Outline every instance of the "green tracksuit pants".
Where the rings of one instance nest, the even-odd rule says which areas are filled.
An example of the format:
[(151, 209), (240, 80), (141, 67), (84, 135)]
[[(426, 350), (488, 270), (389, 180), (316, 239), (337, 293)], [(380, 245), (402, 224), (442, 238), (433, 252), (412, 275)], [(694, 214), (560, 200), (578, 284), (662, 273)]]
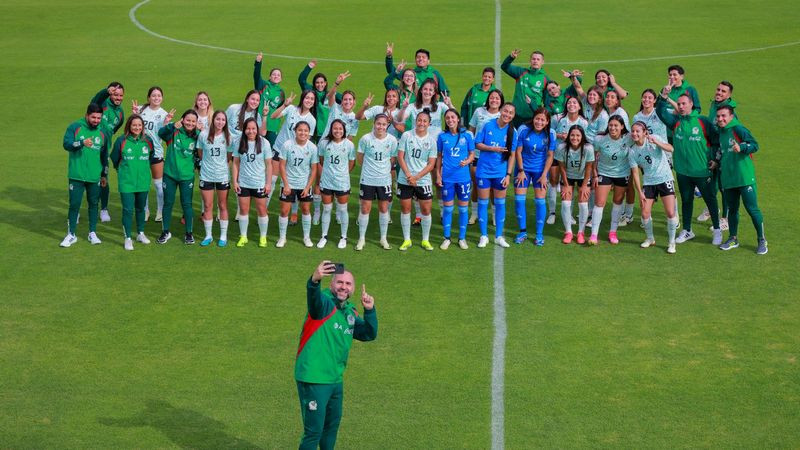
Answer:
[(172, 216), (172, 211), (175, 201), (176, 195), (176, 191), (180, 189), (180, 199), (185, 221), (185, 229), (187, 233), (191, 233), (193, 220), (192, 201), (192, 196), (194, 180), (177, 181), (169, 176), (164, 175), (163, 179), (164, 183), (164, 198), (162, 220), (162, 229), (169, 232)]
[(763, 217), (757, 203), (757, 193), (755, 184), (753, 185), (725, 189), (724, 194), (729, 208), (728, 219), (730, 236), (738, 236), (740, 198), (749, 215), (756, 230), (757, 234), (759, 240), (764, 239), (764, 234)]
[(716, 182), (713, 178), (697, 177), (691, 177), (680, 174), (676, 174), (677, 182), (681, 198), (681, 217), (683, 224), (683, 229), (690, 232), (692, 228), (693, 212), (694, 190), (695, 186), (700, 191), (708, 209), (711, 217), (713, 228), (719, 229), (719, 211), (717, 199), (717, 187)]
[(77, 221), (84, 192), (86, 193), (88, 208), (89, 232), (95, 232), (98, 219), (98, 205), (100, 190), (99, 182), (86, 182), (69, 178), (68, 183), (69, 202), (68, 223), (68, 229), (70, 234), (75, 234)]
[(122, 206), (122, 221), (124, 233), (126, 238), (131, 238), (133, 217), (135, 212), (137, 232), (144, 232), (145, 222), (145, 208), (148, 192), (138, 192), (134, 193), (120, 193)]
[(299, 446), (299, 450), (314, 450), (318, 448), (325, 450), (334, 448), (342, 415), (343, 393), (343, 383), (329, 384), (316, 384), (297, 381), (298, 392), (304, 429), (304, 433)]

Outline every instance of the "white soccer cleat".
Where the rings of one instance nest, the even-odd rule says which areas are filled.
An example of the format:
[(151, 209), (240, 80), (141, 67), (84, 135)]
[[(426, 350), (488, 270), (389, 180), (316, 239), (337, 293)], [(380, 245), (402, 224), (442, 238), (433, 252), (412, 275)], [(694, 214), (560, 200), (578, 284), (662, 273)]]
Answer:
[(670, 254), (675, 254), (676, 252), (676, 247), (675, 243), (670, 243), (667, 249), (667, 253)]
[(322, 249), (326, 246), (327, 242), (327, 238), (323, 237), (318, 241), (317, 246), (317, 248)]
[(309, 238), (304, 238), (303, 241), (305, 247), (310, 248), (314, 246), (314, 245), (311, 239)]
[(150, 241), (143, 232), (141, 232), (137, 234), (136, 240), (139, 242), (143, 244), (150, 244)]
[(347, 246), (347, 240), (345, 237), (341, 237), (337, 245), (337, 248), (340, 249), (345, 249)]
[(150, 213), (149, 209), (145, 209), (145, 222), (148, 222), (150, 217)]
[(465, 250), (469, 248), (468, 244), (466, 240), (461, 239), (461, 240), (458, 241), (458, 244), (461, 249)]
[(362, 251), (365, 245), (365, 240), (362, 238), (360, 238), (357, 242), (355, 248), (356, 251)]
[(449, 247), (451, 243), (451, 240), (449, 239), (444, 239), (442, 243), (440, 245), (440, 249), (443, 250), (447, 250)]
[(484, 248), (488, 245), (489, 241), (489, 240), (488, 236), (481, 236), (479, 239), (477, 246), (479, 248)]
[(89, 242), (93, 245), (101, 244), (102, 241), (99, 239), (95, 232), (90, 232), (88, 236), (88, 238)]
[(100, 218), (101, 222), (110, 222), (111, 220), (111, 218), (107, 209), (102, 209), (100, 212)]
[(648, 248), (655, 245), (655, 241), (656, 240), (647, 238), (645, 241), (640, 244), (640, 247), (643, 248)]
[(286, 244), (286, 238), (281, 237), (281, 238), (278, 239), (275, 246), (278, 248), (283, 248)]
[(621, 215), (618, 224), (619, 227), (623, 227), (628, 225), (629, 224), (633, 222), (632, 218), (631, 218), (626, 215)]
[(385, 250), (391, 250), (392, 248), (391, 246), (386, 239), (381, 239), (379, 243), (380, 246)]
[(128, 251), (132, 251), (134, 249), (133, 242), (131, 238), (126, 238), (124, 241), (124, 249)]
[(505, 237), (501, 236), (499, 237), (495, 237), (494, 242), (497, 245), (503, 248), (508, 248), (511, 246), (506, 242)]
[(478, 216), (477, 218), (477, 213), (474, 209), (473, 211), (469, 218), (468, 223), (469, 225), (473, 225), (477, 222)]
[(77, 242), (78, 238), (73, 234), (68, 233), (66, 236), (59, 245), (62, 247), (66, 248)]

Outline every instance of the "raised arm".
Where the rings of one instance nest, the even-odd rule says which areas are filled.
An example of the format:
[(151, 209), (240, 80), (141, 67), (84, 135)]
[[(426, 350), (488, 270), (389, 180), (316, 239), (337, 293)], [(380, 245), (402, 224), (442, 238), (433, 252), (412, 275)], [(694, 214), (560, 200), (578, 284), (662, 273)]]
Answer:
[(370, 92), (364, 100), (360, 109), (356, 112), (355, 117), (358, 120), (365, 120), (365, 112), (369, 107), (374, 98), (372, 93)]
[(254, 89), (260, 90), (266, 85), (266, 81), (261, 77), (261, 73), (263, 54), (262, 52), (259, 52), (255, 59), (253, 75), (254, 85)]
[(365, 284), (362, 284), (361, 302), (364, 309), (364, 315), (363, 319), (357, 316), (356, 316), (353, 338), (360, 341), (372, 341), (377, 337), (378, 329), (378, 325), (377, 316), (374, 305), (374, 298), (366, 292)]
[(320, 263), (312, 274), (307, 284), (307, 307), (309, 315), (311, 319), (318, 320), (322, 319), (330, 313), (335, 307), (332, 301), (325, 301), (321, 294), (321, 282), (323, 278), (334, 273), (336, 265), (326, 260)]
[(609, 74), (609, 83), (614, 89), (618, 94), (619, 99), (621, 100), (628, 96), (628, 92), (617, 83), (613, 74)]
[(316, 64), (316, 60), (311, 60), (303, 69), (298, 76), (298, 83), (300, 87), (301, 91), (310, 90), (314, 90), (314, 86), (313, 86), (307, 82), (307, 79)]
[(506, 57), (501, 65), (501, 69), (507, 74), (516, 80), (524, 73), (525, 73), (526, 69), (520, 67), (514, 66), (511, 63), (517, 58), (521, 51), (520, 49), (515, 49)]

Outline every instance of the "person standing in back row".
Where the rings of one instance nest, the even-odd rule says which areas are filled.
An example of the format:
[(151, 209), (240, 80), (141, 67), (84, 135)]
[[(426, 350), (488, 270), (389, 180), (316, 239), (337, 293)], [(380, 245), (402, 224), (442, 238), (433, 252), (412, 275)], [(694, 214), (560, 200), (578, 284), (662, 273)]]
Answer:
[[(334, 449), (342, 413), (343, 391), (343, 376), (353, 339), (361, 341), (371, 341), (377, 338), (378, 322), (373, 297), (368, 294), (363, 283), (361, 290), (361, 300), (364, 310), (363, 318), (358, 313), (355, 306), (348, 301), (355, 289), (355, 282), (352, 272), (346, 271), (334, 274), (337, 266), (329, 261), (322, 261), (307, 282), (307, 316), (304, 322), (296, 357), (295, 373), (304, 431), (299, 449)], [(333, 274), (329, 289), (321, 289), (322, 278)]]
[(534, 51), (530, 57), (530, 65), (528, 69), (510, 64), (520, 55), (521, 49), (514, 49), (501, 65), (501, 69), (515, 80), (516, 84), (512, 102), (516, 109), (516, 113), (513, 124), (516, 129), (522, 124), (531, 121), (534, 110), (543, 105), (545, 91), (549, 78), (542, 69), (544, 58), (542, 51)]

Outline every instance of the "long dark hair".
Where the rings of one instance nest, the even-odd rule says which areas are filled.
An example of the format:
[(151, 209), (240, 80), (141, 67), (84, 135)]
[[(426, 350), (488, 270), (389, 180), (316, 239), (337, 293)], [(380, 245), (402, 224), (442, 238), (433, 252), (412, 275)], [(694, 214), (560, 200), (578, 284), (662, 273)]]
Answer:
[(549, 130), (551, 122), (551, 116), (548, 110), (544, 107), (540, 106), (534, 111), (523, 140), (528, 138), (531, 133), (540, 133), (535, 130), (533, 120), (536, 116), (541, 114), (545, 115), (547, 121), (547, 125), (543, 128), (541, 132), (544, 136), (545, 148), (548, 148), (550, 144), (550, 135)]
[(154, 91), (158, 90), (162, 95), (162, 99), (163, 97), (163, 90), (158, 86), (153, 86), (148, 89), (147, 98), (148, 98), (148, 102), (144, 104), (144, 105), (140, 107), (140, 111), (142, 111), (147, 107), (149, 107), (149, 98)]
[(588, 103), (588, 93), (593, 91), (597, 93), (599, 97), (599, 101), (594, 105), (589, 105), (592, 109), (592, 115), (591, 120), (592, 122), (596, 120), (604, 109), (604, 96), (603, 92), (599, 86), (593, 85), (587, 92), (587, 105)]
[[(197, 112), (195, 110), (190, 108), (183, 113), (181, 117), (182, 121), (186, 116), (190, 115), (194, 115), (196, 119), (199, 117)], [(189, 136), (193, 138), (196, 138), (198, 134), (198, 130), (196, 126), (192, 131), (188, 132), (186, 130), (184, 126), (183, 128), (184, 132)]]
[[(220, 132), (224, 133), (226, 145), (230, 145), (230, 130), (229, 132), (227, 117), (224, 111), (215, 111), (213, 115), (209, 124), (208, 138), (207, 136), (208, 143), (213, 143), (215, 135)], [(226, 120), (225, 124), (221, 130), (217, 130), (214, 123), (216, 116), (221, 114)]]
[(487, 98), (483, 106), (488, 112), (489, 106), (489, 98), (491, 94), (496, 92), (500, 97), (500, 106), (498, 110), (505, 104), (505, 101), (503, 92), (499, 89), (493, 89), (487, 94)]
[[(618, 122), (621, 126), (622, 130), (621, 131), (621, 137), (625, 136), (628, 132), (623, 119), (621, 116), (615, 114), (615, 115), (611, 116), (608, 121), (609, 123), (613, 120)], [(607, 136), (609, 133), (608, 125), (605, 130), (601, 133), (598, 134), (600, 135)]]
[(329, 142), (334, 142), (333, 129), (333, 125), (337, 123), (338, 123), (342, 126), (343, 130), (343, 132), (342, 139), (346, 139), (347, 133), (346, 125), (345, 122), (340, 119), (334, 119), (331, 123), (327, 136), (326, 135), (324, 139), (325, 139)]
[[(254, 94), (258, 94), (260, 100), (260, 92), (254, 89), (250, 89), (245, 96), (240, 109), (237, 119), (237, 129), (244, 131), (245, 119), (245, 115), (247, 107), (247, 101), (250, 96)], [(256, 107), (254, 118), (255, 117), (258, 117), (259, 113)]]
[[(656, 93), (653, 89), (647, 88), (642, 93), (640, 97), (642, 97), (645, 95), (643, 94), (649, 93), (654, 96), (654, 100), (658, 100), (658, 96)], [(640, 101), (640, 105), (639, 112), (643, 111), (643, 106)]]
[(583, 105), (579, 98), (575, 97), (570, 97), (566, 99), (564, 106), (564, 117), (568, 118), (567, 103), (572, 100), (574, 99), (577, 103), (579, 108), (577, 112), (577, 114), (579, 118), (583, 118), (584, 114)]
[(302, 113), (304, 99), (308, 94), (312, 94), (314, 97), (314, 101), (309, 111), (312, 117), (316, 117), (316, 113), (317, 109), (316, 107), (317, 99), (316, 95), (312, 89), (307, 90), (303, 90), (300, 97), (297, 108)]
[[(506, 125), (507, 127), (506, 144), (505, 146), (508, 151), (504, 152), (502, 156), (502, 160), (507, 161), (515, 149), (511, 148), (513, 145), (513, 141), (515, 130), (511, 122)], [(504, 103), (500, 109), (501, 109), (507, 106), (510, 106), (516, 110), (516, 106), (512, 103)], [(499, 118), (495, 120), (499, 120)]]
[(127, 120), (124, 127), (124, 133), (125, 137), (132, 136), (131, 125), (133, 120), (138, 120), (142, 122), (143, 127), (140, 133), (136, 138), (141, 138), (145, 135), (144, 122), (142, 117), (138, 114), (132, 114)]
[(438, 107), (438, 103), (440, 92), (437, 83), (431, 78), (425, 80), (419, 88), (415, 101), (415, 107), (418, 109), (422, 108), (422, 95), (421, 91), (426, 84), (431, 84), (434, 89), (434, 93), (431, 102), (430, 109), (432, 112), (436, 112)]
[(242, 129), (242, 134), (240, 138), (239, 146), (238, 150), (239, 154), (246, 154), (248, 150), (248, 141), (244, 133), (247, 126), (251, 121), (255, 124), (257, 133), (256, 132), (255, 146), (256, 154), (261, 154), (262, 151), (261, 146), (261, 141), (260, 136), (258, 133), (258, 121), (254, 118), (247, 118), (244, 122)]
[(322, 92), (326, 93), (327, 95), (327, 86), (328, 82), (327, 78), (323, 73), (319, 72), (314, 75), (312, 79), (312, 89), (317, 89), (313, 86), (316, 84), (317, 79), (322, 78), (325, 82), (326, 85), (324, 90)]
[[(461, 117), (458, 111), (459, 110), (453, 109), (455, 108), (450, 108), (444, 113), (445, 117), (448, 113), (452, 113), (451, 112), (455, 114), (459, 122)], [(458, 122), (454, 134), (458, 134), (460, 139), (461, 128), (458, 126)], [(445, 130), (449, 132), (454, 132), (446, 125), (446, 121), (445, 123)]]
[[(568, 167), (570, 150), (572, 149), (571, 140), (570, 142), (569, 136), (573, 130), (578, 130), (581, 134), (581, 140), (579, 144), (580, 150), (581, 150), (580, 161), (583, 161), (585, 156), (585, 147), (588, 141), (587, 140), (584, 129), (579, 125), (574, 125), (569, 128), (565, 142), (565, 166)], [(623, 126), (624, 129), (624, 123)]]

